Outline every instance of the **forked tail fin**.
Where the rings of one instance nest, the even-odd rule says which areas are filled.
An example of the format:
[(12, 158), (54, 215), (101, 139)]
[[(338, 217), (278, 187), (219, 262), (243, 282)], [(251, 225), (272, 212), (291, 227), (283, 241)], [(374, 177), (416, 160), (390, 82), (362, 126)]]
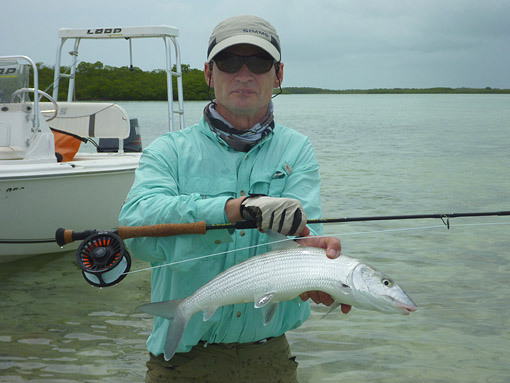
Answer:
[(190, 315), (183, 314), (180, 304), (184, 299), (179, 299), (177, 300), (172, 300), (145, 304), (137, 307), (136, 311), (144, 312), (154, 316), (162, 317), (171, 321), (168, 328), (164, 351), (164, 356), (167, 361), (172, 358), (176, 351), (185, 329), (190, 318)]

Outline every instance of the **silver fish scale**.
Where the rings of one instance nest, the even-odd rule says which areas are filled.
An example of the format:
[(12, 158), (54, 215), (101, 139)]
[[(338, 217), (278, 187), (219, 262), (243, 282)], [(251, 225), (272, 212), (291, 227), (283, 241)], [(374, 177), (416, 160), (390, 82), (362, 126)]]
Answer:
[(200, 288), (183, 302), (188, 312), (196, 313), (201, 310), (214, 309), (221, 306), (238, 303), (252, 302), (269, 293), (275, 293), (271, 302), (277, 302), (294, 298), (304, 291), (317, 290), (331, 293), (338, 290), (339, 284), (346, 283), (349, 274), (360, 261), (343, 255), (335, 259), (331, 259), (327, 257), (324, 249), (312, 247), (295, 249), (277, 250), (251, 258), (228, 269)]

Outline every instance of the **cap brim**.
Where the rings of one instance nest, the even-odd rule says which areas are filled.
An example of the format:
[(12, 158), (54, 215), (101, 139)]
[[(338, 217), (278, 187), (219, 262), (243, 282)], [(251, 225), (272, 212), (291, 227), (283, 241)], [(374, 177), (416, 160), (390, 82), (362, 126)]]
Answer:
[(214, 56), (223, 50), (234, 45), (243, 44), (247, 44), (254, 45), (264, 50), (272, 56), (275, 60), (275, 61), (279, 62), (281, 57), (280, 53), (276, 47), (268, 41), (264, 39), (260, 38), (256, 36), (244, 35), (238, 35), (226, 39), (215, 45), (209, 54), (207, 60), (209, 63), (214, 57)]

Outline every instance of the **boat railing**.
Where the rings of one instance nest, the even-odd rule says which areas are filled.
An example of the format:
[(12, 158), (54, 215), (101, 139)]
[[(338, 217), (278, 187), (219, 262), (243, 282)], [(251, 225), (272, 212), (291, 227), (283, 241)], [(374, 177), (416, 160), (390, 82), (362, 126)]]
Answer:
[[(45, 120), (41, 114), (41, 98), (45, 96), (53, 105), (54, 112), (48, 119), (55, 118), (58, 112), (58, 106), (55, 100), (47, 93), (39, 89), (39, 75), (37, 65), (30, 57), (22, 55), (13, 55), (0, 57), (0, 161), (23, 160), (50, 162), (55, 159), (53, 136)], [(33, 87), (29, 87), (30, 66), (33, 74)]]
[[(21, 101), (26, 93), (34, 92), (32, 127), (32, 138), (39, 130), (40, 125), (39, 116), (39, 98), (40, 94), (39, 87), (38, 70), (36, 64), (30, 57), (22, 55), (15, 55), (11, 56), (0, 56), (0, 80), (16, 79), (18, 76), (22, 76), (21, 70), (22, 62), (26, 62), (32, 67), (33, 73), (33, 88), (23, 87), (17, 87), (17, 89), (9, 90), (5, 87), (0, 86), (0, 91), (11, 94), (5, 94), (3, 95), (9, 99), (9, 103), (14, 103), (17, 97), (19, 97)], [(28, 78), (28, 73), (25, 74)]]

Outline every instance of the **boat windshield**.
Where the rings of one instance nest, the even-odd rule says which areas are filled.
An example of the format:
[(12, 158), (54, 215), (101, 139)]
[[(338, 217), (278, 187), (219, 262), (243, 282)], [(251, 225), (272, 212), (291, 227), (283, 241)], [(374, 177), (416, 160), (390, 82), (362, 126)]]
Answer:
[(29, 84), (29, 65), (21, 63), (15, 60), (10, 60), (6, 61), (0, 60), (0, 103), (25, 102), (28, 97), (26, 92), (19, 92), (20, 89), (26, 89)]

